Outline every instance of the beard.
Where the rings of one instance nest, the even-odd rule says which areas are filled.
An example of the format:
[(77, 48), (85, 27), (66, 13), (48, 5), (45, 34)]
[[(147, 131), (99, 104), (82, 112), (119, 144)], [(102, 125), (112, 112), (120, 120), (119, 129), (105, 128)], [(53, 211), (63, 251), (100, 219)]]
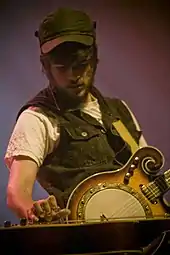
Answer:
[(50, 79), (50, 86), (55, 97), (60, 108), (69, 109), (73, 109), (77, 108), (81, 105), (79, 104), (85, 103), (88, 99), (89, 93), (90, 93), (93, 86), (95, 73), (93, 68), (89, 65), (86, 69), (82, 76), (81, 76), (76, 80), (78, 81), (73, 82), (66, 87), (59, 86), (56, 82), (52, 76)]

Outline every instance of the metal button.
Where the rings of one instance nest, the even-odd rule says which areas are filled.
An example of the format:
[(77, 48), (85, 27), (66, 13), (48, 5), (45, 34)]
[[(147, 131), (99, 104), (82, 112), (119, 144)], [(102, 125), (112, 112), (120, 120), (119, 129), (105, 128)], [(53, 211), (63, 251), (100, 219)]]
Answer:
[(86, 137), (88, 135), (87, 132), (83, 132), (80, 134), (84, 137)]

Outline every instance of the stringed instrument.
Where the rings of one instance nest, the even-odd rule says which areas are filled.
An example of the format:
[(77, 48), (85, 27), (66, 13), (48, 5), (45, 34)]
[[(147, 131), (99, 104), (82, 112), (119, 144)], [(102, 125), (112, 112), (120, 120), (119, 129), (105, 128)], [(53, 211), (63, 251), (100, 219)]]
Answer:
[(166, 217), (167, 212), (161, 201), (164, 193), (167, 191), (170, 186), (170, 170), (168, 170), (162, 174), (159, 174), (164, 164), (164, 158), (161, 152), (154, 147), (148, 146), (140, 148), (134, 153), (126, 164), (121, 168), (117, 170), (97, 173), (87, 178), (77, 185), (69, 197), (66, 208), (71, 209), (71, 214), (67, 220), (87, 222), (92, 221), (107, 221), (117, 219), (144, 219), (158, 217)]

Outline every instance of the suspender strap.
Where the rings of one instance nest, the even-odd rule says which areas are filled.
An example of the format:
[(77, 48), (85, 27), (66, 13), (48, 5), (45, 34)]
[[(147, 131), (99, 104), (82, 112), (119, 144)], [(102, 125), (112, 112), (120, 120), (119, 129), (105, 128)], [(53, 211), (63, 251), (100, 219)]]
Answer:
[(127, 143), (131, 148), (132, 154), (134, 154), (139, 148), (139, 146), (135, 140), (131, 135), (127, 128), (125, 126), (122, 122), (121, 120), (116, 120), (118, 121), (114, 121), (112, 124), (123, 140), (127, 142)]

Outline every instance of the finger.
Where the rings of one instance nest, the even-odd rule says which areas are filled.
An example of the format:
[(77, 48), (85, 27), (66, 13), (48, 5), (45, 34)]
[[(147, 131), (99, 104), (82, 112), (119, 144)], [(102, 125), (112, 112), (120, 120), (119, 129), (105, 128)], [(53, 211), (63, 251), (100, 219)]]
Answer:
[(33, 205), (34, 214), (38, 217), (39, 217), (43, 218), (45, 215), (45, 211), (44, 213), (42, 206), (41, 208), (42, 201), (40, 205), (40, 202), (35, 202)]
[(41, 202), (41, 205), (40, 203), (42, 210), (43, 208), (43, 212), (47, 215), (50, 215), (51, 213), (51, 208), (49, 203), (48, 200), (44, 200), (45, 201)]
[(57, 202), (55, 196), (52, 195), (48, 197), (48, 199), (52, 212), (52, 219), (55, 219), (55, 217), (59, 210), (61, 210), (59, 206), (58, 207)]
[(39, 220), (39, 219), (34, 213), (34, 211), (32, 207), (31, 209), (27, 210), (27, 217), (29, 222), (32, 223), (40, 221)]
[(68, 209), (63, 209), (59, 210), (53, 218), (53, 220), (57, 220), (63, 218), (64, 218), (70, 214), (72, 212)]
[(51, 210), (53, 210), (56, 214), (58, 212), (60, 208), (57, 204), (57, 202), (55, 196), (52, 195), (48, 197), (48, 201), (51, 208)]
[(43, 211), (45, 215), (44, 214), (44, 219), (47, 221), (51, 221), (52, 219), (52, 211), (50, 205), (48, 201), (48, 199), (45, 200), (40, 204), (42, 209), (43, 209)]

